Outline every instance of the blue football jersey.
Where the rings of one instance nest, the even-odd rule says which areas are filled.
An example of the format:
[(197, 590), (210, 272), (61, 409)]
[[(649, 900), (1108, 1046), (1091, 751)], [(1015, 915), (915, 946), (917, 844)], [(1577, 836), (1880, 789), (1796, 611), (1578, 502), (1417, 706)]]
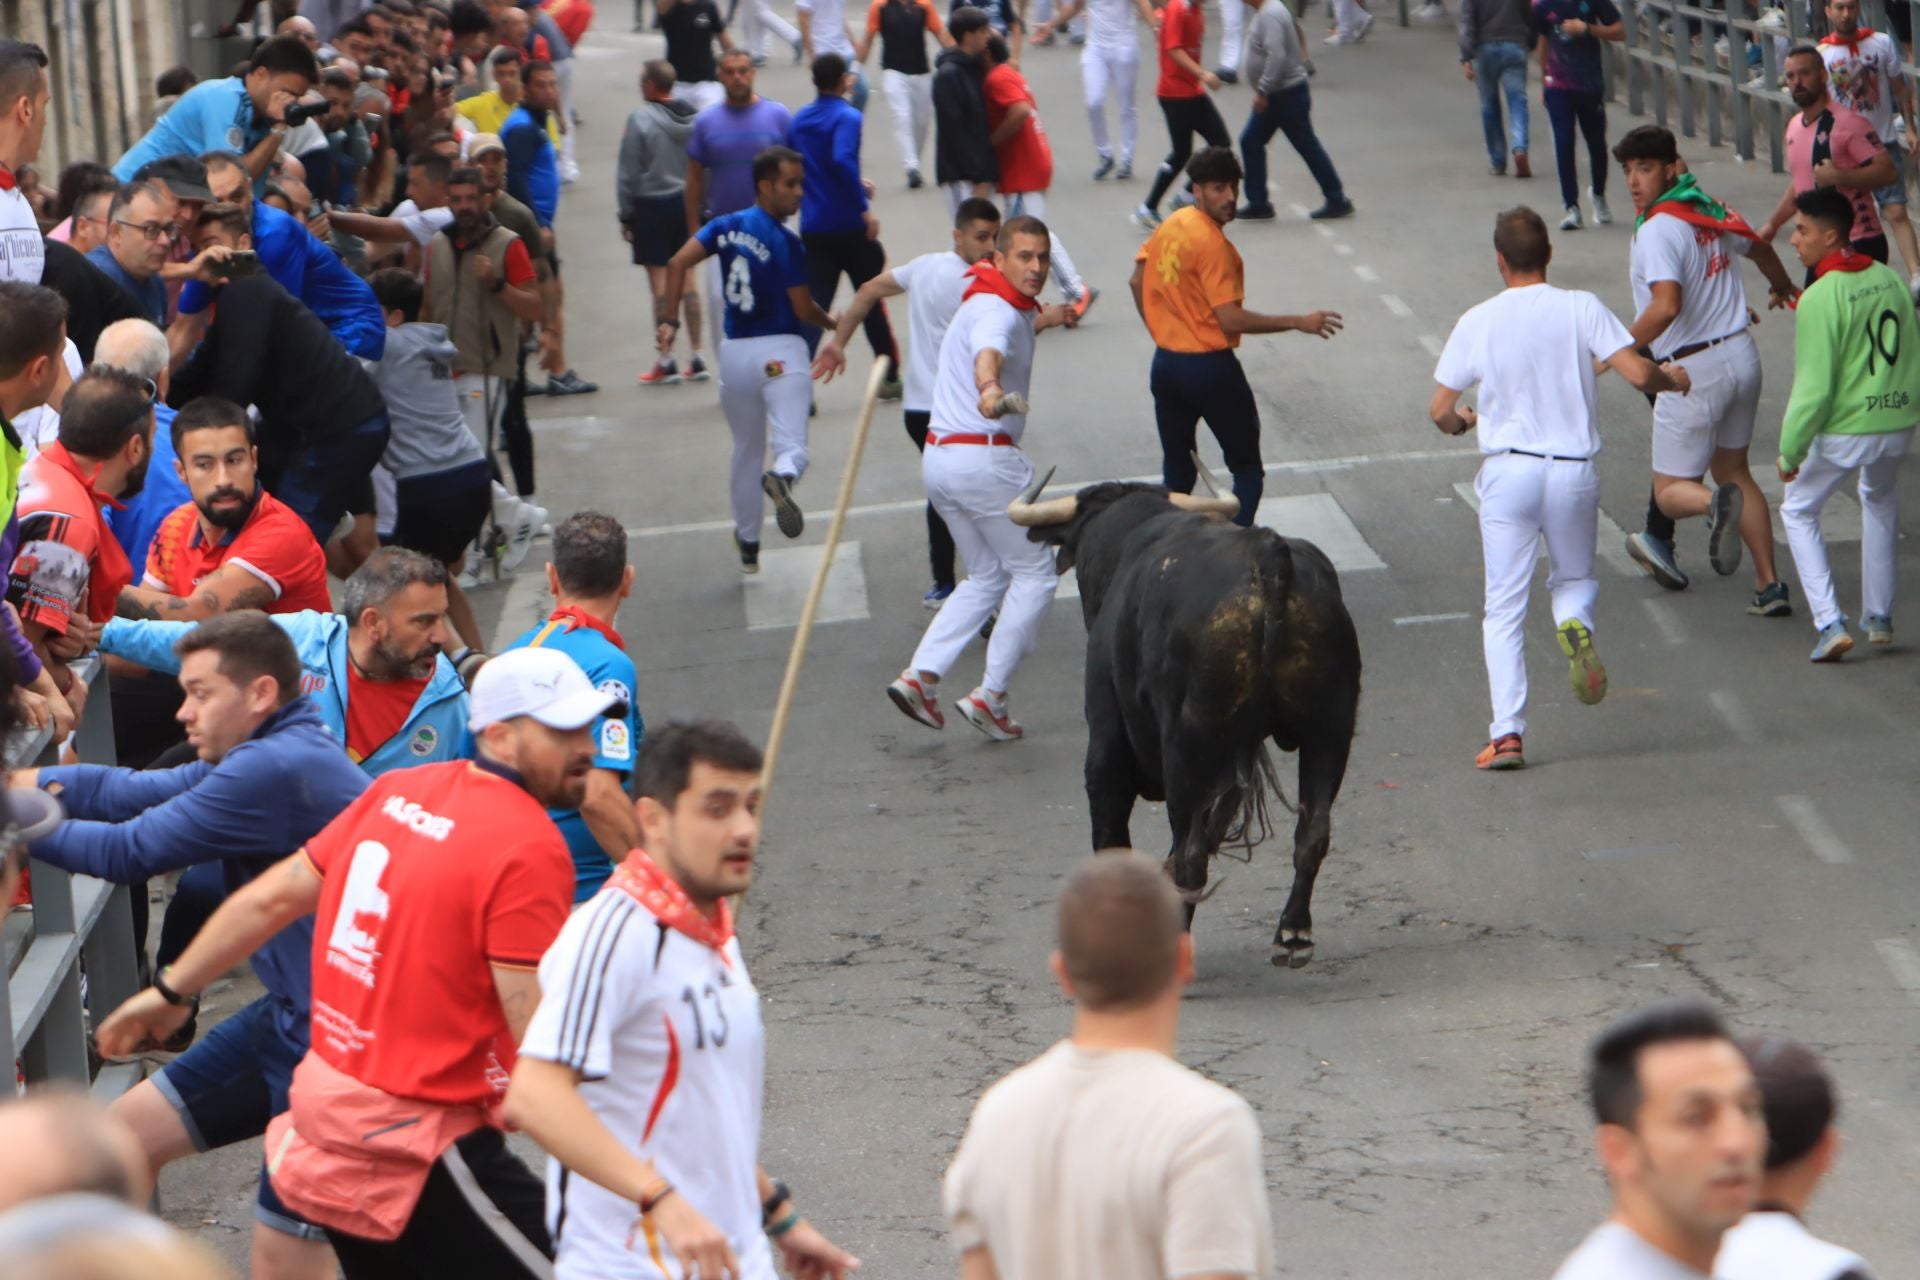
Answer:
[(708, 253), (718, 257), (725, 308), (725, 336), (734, 339), (783, 335), (803, 336), (802, 326), (791, 306), (788, 289), (807, 284), (803, 246), (799, 237), (776, 221), (769, 213), (757, 206), (715, 218), (700, 229), (696, 236)]

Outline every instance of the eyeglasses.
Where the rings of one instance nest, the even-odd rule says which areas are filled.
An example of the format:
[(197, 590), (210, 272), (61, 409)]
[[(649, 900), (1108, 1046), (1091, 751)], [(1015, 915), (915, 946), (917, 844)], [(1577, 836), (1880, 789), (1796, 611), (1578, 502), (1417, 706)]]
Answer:
[(173, 224), (158, 222), (135, 223), (125, 219), (113, 219), (116, 224), (136, 229), (145, 240), (152, 241), (172, 241), (178, 237), (179, 231)]

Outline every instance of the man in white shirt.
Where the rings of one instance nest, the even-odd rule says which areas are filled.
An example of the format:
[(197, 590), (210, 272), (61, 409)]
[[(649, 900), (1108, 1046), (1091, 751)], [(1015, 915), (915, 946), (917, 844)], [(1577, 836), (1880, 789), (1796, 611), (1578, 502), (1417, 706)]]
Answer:
[(47, 56), (38, 46), (10, 39), (0, 39), (0, 279), (39, 285), (45, 256), (43, 236), (34, 210), (15, 180), (19, 170), (37, 160), (50, 111), (50, 85), (45, 71)]
[[(1916, 122), (1914, 94), (1904, 73), (1901, 52), (1892, 35), (1860, 27), (1861, 0), (1829, 0), (1825, 7), (1830, 33), (1820, 40), (1819, 51), (1827, 70), (1831, 94), (1839, 104), (1865, 117), (1892, 156), (1898, 176), (1873, 193), (1889, 238), (1895, 243), (1908, 270), (1910, 291), (1920, 305), (1920, 243), (1907, 211), (1906, 173), (1907, 147), (1920, 137)], [(1903, 145), (1894, 131), (1895, 107), (1906, 126), (1907, 145)]]
[[(1069, 0), (1052, 20), (1035, 30), (1035, 42), (1042, 43), (1084, 10), (1088, 13), (1088, 37), (1080, 58), (1085, 100), (1099, 163), (1093, 175), (1096, 180), (1133, 178), (1132, 166), (1137, 133), (1135, 86), (1139, 63), (1139, 48), (1134, 19), (1136, 13), (1151, 31), (1155, 18), (1149, 0)], [(1110, 91), (1117, 100), (1119, 124), (1119, 161), (1116, 173), (1114, 151), (1108, 139), (1107, 106)], [(1227, 0), (1223, 7), (1240, 8), (1239, 0)]]
[(1049, 968), (1074, 1007), (1072, 1036), (997, 1083), (980, 1099), (944, 1181), (942, 1202), (964, 1280), (1040, 1277), (1050, 1280), (1218, 1280), (1275, 1275), (1258, 1121), (1244, 1099), (1175, 1061), (1181, 1000), (1193, 972), (1192, 947), (1178, 893), (1153, 861), (1129, 850), (1085, 858), (1069, 877), (1058, 902), (1058, 943)]
[[(1593, 616), (1598, 590), (1594, 567), (1598, 512), (1596, 373), (1611, 367), (1642, 392), (1688, 391), (1687, 371), (1675, 365), (1657, 366), (1637, 353), (1627, 330), (1592, 293), (1554, 289), (1545, 278), (1552, 247), (1540, 215), (1523, 206), (1498, 215), (1494, 236), (1497, 264), (1506, 290), (1467, 312), (1456, 325), (1440, 357), (1429, 416), (1442, 433), (1459, 435), (1479, 424), (1479, 448), (1485, 459), (1476, 481), (1485, 570), (1484, 654), (1494, 709), (1488, 742), (1475, 759), (1478, 769), (1522, 769), (1527, 684), (1522, 631), (1538, 542), (1544, 535), (1549, 561), (1548, 581), (1557, 638), (1569, 660), (1572, 686), (1581, 703), (1592, 705), (1604, 698), (1608, 678), (1593, 646)], [(1460, 397), (1478, 384), (1480, 411), (1456, 409)]]
[(1031, 483), (1034, 470), (1019, 445), (1025, 429), (1039, 293), (1046, 283), (1051, 240), (1045, 224), (1030, 216), (1015, 216), (1001, 225), (995, 254), (967, 269), (968, 285), (940, 348), (922, 470), (929, 500), (945, 521), (968, 571), (929, 626), (907, 669), (887, 688), (888, 695), (907, 716), (936, 730), (945, 727), (936, 687), (953, 662), (998, 608), (999, 618), (989, 639), (982, 683), (955, 705), (960, 714), (994, 741), (1018, 740), (1025, 730), (1008, 714), (1007, 697), (1012, 675), (1036, 642), (1038, 629), (1059, 584), (1050, 548), (1034, 542), (1008, 517), (1007, 508)]
[(1651, 1006), (1618, 1019), (1595, 1040), (1590, 1053), (1589, 1088), (1597, 1123), (1594, 1142), (1612, 1192), (1611, 1215), (1562, 1263), (1553, 1280), (1707, 1280), (1724, 1234), (1747, 1213), (1759, 1188), (1767, 1135), (1760, 1088), (1744, 1057), (1713, 1010), (1698, 1002), (1674, 1001)]
[(1768, 1139), (1765, 1170), (1755, 1208), (1724, 1235), (1713, 1273), (1722, 1280), (1870, 1280), (1871, 1272), (1860, 1255), (1814, 1236), (1803, 1220), (1818, 1186), (1831, 1169), (1840, 1143), (1833, 1122), (1837, 1107), (1832, 1081), (1811, 1049), (1781, 1036), (1750, 1038), (1740, 1043), (1762, 1092)]
[(841, 55), (852, 70), (853, 84), (847, 98), (857, 110), (864, 111), (869, 94), (869, 87), (845, 23), (845, 0), (796, 0), (795, 8), (805, 62), (810, 66), (818, 55), (830, 53)]
[(840, 1278), (859, 1264), (799, 1217), (787, 1189), (758, 1167), (765, 1049), (758, 995), (746, 970), (726, 899), (749, 889), (758, 839), (762, 752), (729, 724), (678, 721), (649, 734), (636, 763), (637, 813), (643, 844), (569, 921), (540, 964), (541, 1000), (522, 1040), (506, 1103), (508, 1118), (548, 1150), (547, 1210), (558, 1280), (774, 1279), (773, 1242), (793, 1275)]
[[(1756, 592), (1748, 612), (1760, 617), (1791, 614), (1787, 587), (1777, 578), (1771, 520), (1764, 495), (1751, 475), (1748, 458), (1762, 384), (1760, 355), (1749, 332), (1750, 312), (1737, 259), (1747, 257), (1769, 281), (1771, 307), (1786, 307), (1798, 294), (1775, 251), (1737, 213), (1709, 197), (1682, 166), (1672, 133), (1650, 124), (1630, 130), (1613, 149), (1639, 216), (1630, 252), (1630, 283), (1637, 314), (1628, 331), (1638, 347), (1662, 362), (1684, 360), (1695, 387), (1691, 395), (1660, 394), (1654, 402), (1652, 452), (1654, 501), (1668, 521), (1705, 516), (1709, 533), (1709, 560), (1719, 575), (1737, 571), (1743, 542), (1754, 561)], [(1627, 539), (1628, 554), (1651, 569), (1647, 532)], [(1654, 554), (1673, 555), (1669, 536)], [(1716, 483), (1712, 489), (1700, 482), (1710, 471)]]

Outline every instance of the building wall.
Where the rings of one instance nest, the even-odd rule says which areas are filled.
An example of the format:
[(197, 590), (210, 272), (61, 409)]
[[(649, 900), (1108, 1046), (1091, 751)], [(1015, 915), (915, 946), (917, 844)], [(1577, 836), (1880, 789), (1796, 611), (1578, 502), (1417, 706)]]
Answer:
[(82, 158), (110, 163), (147, 130), (154, 98), (153, 82), (159, 72), (181, 61), (184, 42), (177, 6), (172, 0), (0, 0), (0, 30), (43, 47), (50, 59), (51, 117), (37, 166), (50, 187), (65, 164)]

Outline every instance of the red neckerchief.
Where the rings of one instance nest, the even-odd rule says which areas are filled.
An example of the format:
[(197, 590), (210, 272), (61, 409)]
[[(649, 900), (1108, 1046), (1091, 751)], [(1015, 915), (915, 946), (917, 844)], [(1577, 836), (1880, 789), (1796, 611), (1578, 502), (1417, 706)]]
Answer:
[(554, 610), (549, 619), (550, 622), (567, 622), (569, 631), (578, 627), (585, 627), (595, 631), (624, 652), (625, 648), (623, 639), (611, 625), (587, 613), (576, 606), (565, 606)]
[(1835, 251), (1820, 260), (1814, 267), (1814, 271), (1816, 280), (1833, 271), (1856, 272), (1863, 271), (1873, 265), (1875, 260), (1868, 256), (1854, 251), (1850, 246)]
[(634, 849), (613, 873), (608, 883), (631, 896), (664, 924), (719, 953), (723, 963), (731, 964), (724, 950), (734, 936), (733, 920), (725, 899), (720, 902), (716, 918), (710, 919), (701, 913), (681, 886), (673, 880), (641, 850)]
[(4, 165), (0, 165), (0, 191), (16, 189), (17, 181), (11, 169)]
[(990, 294), (1000, 298), (1021, 311), (1034, 311), (1038, 309), (1038, 301), (1019, 292), (990, 259), (981, 259), (964, 274), (972, 280), (963, 294), (963, 301), (980, 294)]
[[(88, 586), (88, 615), (91, 620), (98, 621), (113, 617), (120, 589), (133, 583), (133, 573), (129, 558), (116, 537), (99, 538)], [(51, 464), (61, 467), (80, 481), (97, 507), (102, 505), (124, 510), (124, 504), (96, 488), (101, 467), (96, 466), (90, 474), (82, 471), (78, 463), (64, 446), (56, 442), (39, 451)]]
[(1755, 243), (1760, 243), (1760, 237), (1745, 219), (1730, 207), (1725, 207), (1725, 220), (1716, 219), (1696, 205), (1679, 201), (1661, 201), (1650, 207), (1645, 215), (1649, 218), (1657, 214), (1666, 214), (1694, 226), (1743, 237)]
[(1835, 47), (1845, 45), (1853, 56), (1859, 56), (1859, 43), (1875, 35), (1874, 29), (1862, 26), (1856, 28), (1851, 36), (1842, 36), (1837, 33), (1831, 33), (1821, 39), (1820, 44)]

